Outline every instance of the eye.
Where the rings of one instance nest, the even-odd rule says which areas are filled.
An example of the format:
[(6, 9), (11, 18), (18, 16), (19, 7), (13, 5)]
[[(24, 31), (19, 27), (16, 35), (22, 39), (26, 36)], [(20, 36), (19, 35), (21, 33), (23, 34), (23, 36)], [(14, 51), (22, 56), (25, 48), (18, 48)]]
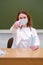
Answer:
[(18, 18), (21, 19), (22, 19), (22, 17)]
[(25, 19), (27, 17), (22, 17)]

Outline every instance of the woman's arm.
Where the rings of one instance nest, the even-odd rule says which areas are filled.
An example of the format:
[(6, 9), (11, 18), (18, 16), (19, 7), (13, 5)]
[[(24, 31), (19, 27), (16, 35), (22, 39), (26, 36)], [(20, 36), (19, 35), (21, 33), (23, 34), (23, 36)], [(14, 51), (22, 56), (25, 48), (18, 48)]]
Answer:
[(34, 38), (33, 40), (35, 40), (34, 43), (35, 44), (29, 47), (33, 50), (34, 50), (38, 49), (40, 45), (39, 36), (38, 38), (37, 32), (34, 28), (32, 32), (34, 34), (32, 34)]
[(19, 21), (16, 21), (12, 26), (10, 29), (11, 34), (12, 33), (16, 33), (16, 32), (19, 27), (20, 26)]

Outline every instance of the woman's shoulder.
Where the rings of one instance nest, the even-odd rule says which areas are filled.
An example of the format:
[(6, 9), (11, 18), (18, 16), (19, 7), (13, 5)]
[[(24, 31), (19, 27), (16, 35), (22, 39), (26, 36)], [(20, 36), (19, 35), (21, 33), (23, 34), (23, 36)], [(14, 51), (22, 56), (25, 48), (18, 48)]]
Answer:
[(36, 32), (37, 32), (36, 28), (31, 27), (31, 31)]

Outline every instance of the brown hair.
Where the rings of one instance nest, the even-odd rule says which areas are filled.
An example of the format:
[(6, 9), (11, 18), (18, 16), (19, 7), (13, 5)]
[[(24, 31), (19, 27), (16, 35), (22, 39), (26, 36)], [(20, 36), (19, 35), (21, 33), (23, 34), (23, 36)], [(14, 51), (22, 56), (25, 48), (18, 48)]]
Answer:
[(22, 10), (23, 11), (18, 12), (17, 19), (16, 18), (17, 22), (19, 19), (19, 15), (22, 13), (26, 15), (27, 15), (28, 20), (27, 27), (29, 26), (30, 28), (32, 25), (32, 21), (30, 16), (26, 11)]

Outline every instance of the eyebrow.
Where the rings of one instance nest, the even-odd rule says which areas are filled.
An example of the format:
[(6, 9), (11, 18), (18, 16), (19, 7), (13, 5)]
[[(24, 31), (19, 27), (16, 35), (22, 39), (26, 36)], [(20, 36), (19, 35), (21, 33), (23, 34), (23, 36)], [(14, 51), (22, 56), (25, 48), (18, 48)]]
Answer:
[(27, 18), (25, 16), (23, 17), (18, 17), (21, 18)]

